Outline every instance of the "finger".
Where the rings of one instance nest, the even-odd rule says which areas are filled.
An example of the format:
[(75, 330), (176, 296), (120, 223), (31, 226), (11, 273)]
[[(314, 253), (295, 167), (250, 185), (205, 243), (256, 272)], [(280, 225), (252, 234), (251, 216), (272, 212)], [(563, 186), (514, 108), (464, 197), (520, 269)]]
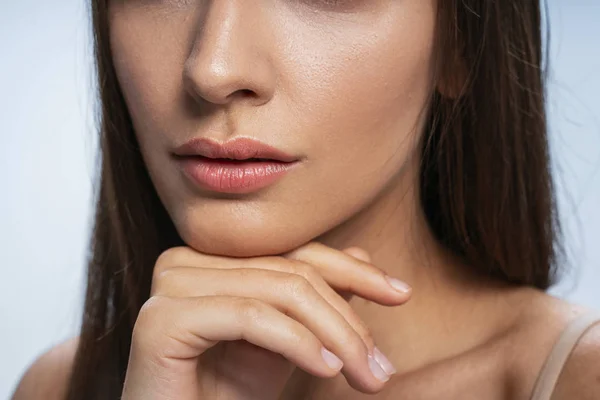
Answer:
[(199, 268), (204, 269), (210, 268), (225, 269), (239, 269), (241, 264), (251, 268), (261, 269), (284, 272), (300, 275), (310, 282), (317, 291), (338, 313), (342, 315), (363, 341), (369, 354), (373, 354), (375, 346), (374, 340), (369, 329), (343, 297), (335, 291), (331, 287), (313, 267), (305, 263), (289, 260), (282, 257), (261, 257), (243, 260), (217, 256), (208, 256), (186, 247), (170, 249), (162, 254), (156, 263), (151, 288), (151, 295), (161, 295), (178, 297), (199, 296), (210, 293), (218, 294), (202, 288), (202, 282), (205, 278), (197, 273)]
[(176, 246), (168, 249), (160, 254), (154, 265), (153, 272), (150, 295), (152, 296), (157, 292), (155, 286), (165, 272), (173, 268), (182, 267), (205, 268), (213, 268), (217, 267), (224, 268), (239, 268), (245, 259), (238, 259), (229, 257), (210, 255), (199, 252), (187, 246)]
[[(325, 300), (332, 309), (342, 316), (345, 320), (360, 337), (365, 345), (369, 354), (373, 354), (375, 346), (374, 340), (368, 327), (345, 300), (328, 285), (312, 266), (300, 262), (280, 259), (275, 262), (264, 262), (260, 264), (260, 268), (239, 268), (233, 269), (181, 267), (172, 268), (164, 271), (154, 283), (152, 295), (179, 297), (190, 297), (212, 295), (225, 295), (257, 298), (272, 304), (281, 301), (275, 283), (270, 283), (274, 276), (290, 279), (289, 275), (298, 275), (310, 283), (321, 298)], [(332, 316), (322, 315), (323, 320), (333, 320)], [(270, 271), (274, 271), (288, 275), (274, 275)], [(306, 301), (306, 299), (292, 299), (289, 301)], [(308, 320), (312, 323), (312, 318), (307, 315)], [(270, 287), (265, 291), (265, 285)]]
[[(170, 276), (169, 290), (186, 293), (199, 293), (203, 296), (228, 296), (255, 299), (270, 305), (279, 311), (293, 318), (308, 328), (321, 342), (344, 362), (344, 375), (361, 385), (372, 386), (382, 382), (374, 377), (369, 365), (368, 350), (362, 338), (354, 327), (303, 277), (299, 275), (261, 269), (244, 268), (240, 269), (202, 269), (200, 275), (198, 269), (186, 268), (187, 273), (183, 273), (184, 267), (167, 271)], [(349, 313), (354, 321), (360, 321), (346, 303), (340, 299), (349, 308), (344, 311)]]
[(154, 281), (164, 270), (179, 266), (202, 268), (236, 269), (244, 267), (253, 268), (267, 268), (267, 264), (274, 268), (283, 259), (298, 260), (314, 266), (329, 285), (342, 294), (351, 293), (383, 305), (399, 305), (409, 300), (411, 293), (410, 288), (404, 292), (393, 289), (385, 278), (385, 273), (371, 264), (362, 261), (349, 255), (316, 242), (312, 242), (294, 251), (287, 253), (282, 257), (276, 256), (270, 256), (247, 258), (237, 258), (207, 255), (184, 246), (169, 249), (160, 255), (155, 265), (151, 291), (153, 293)]
[[(163, 296), (153, 296), (145, 303), (140, 312), (133, 332), (132, 349), (136, 356), (152, 358), (156, 365), (164, 365), (166, 360), (176, 361), (181, 360), (189, 364), (189, 360), (195, 359), (220, 341), (245, 340), (264, 349), (280, 354), (310, 374), (323, 377), (336, 376), (343, 365), (332, 365), (335, 358), (323, 350), (323, 344), (311, 331), (299, 322), (277, 310), (272, 306), (256, 299), (226, 296), (211, 296), (180, 298), (174, 298)], [(330, 363), (324, 359), (324, 352)]]
[[(364, 262), (370, 263), (371, 259), (368, 253), (364, 250), (358, 247), (352, 247), (342, 250), (342, 251)], [(354, 294), (350, 292), (345, 292), (340, 290), (339, 294), (347, 303), (351, 300)]]
[(349, 292), (376, 302), (383, 305), (396, 305), (401, 304), (409, 300), (412, 290), (408, 284), (398, 281), (395, 288), (390, 283), (390, 278), (382, 270), (367, 262), (362, 261), (350, 255), (317, 242), (312, 242), (284, 255), (287, 258), (301, 261), (315, 266), (326, 282), (338, 291)]

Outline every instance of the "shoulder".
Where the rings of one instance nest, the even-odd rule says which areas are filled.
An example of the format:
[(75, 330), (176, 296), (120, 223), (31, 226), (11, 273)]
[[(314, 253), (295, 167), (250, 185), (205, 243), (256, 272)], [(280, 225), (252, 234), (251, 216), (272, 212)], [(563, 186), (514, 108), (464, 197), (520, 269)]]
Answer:
[(600, 399), (600, 322), (597, 322), (583, 334), (565, 364), (558, 380), (556, 388), (552, 398), (554, 400), (566, 400), (575, 399), (585, 400)]
[[(595, 311), (583, 306), (572, 303), (540, 291), (525, 290), (510, 304), (518, 310), (518, 317), (506, 340), (507, 346), (505, 350), (507, 378), (508, 385), (519, 394), (509, 398), (529, 398), (537, 384), (543, 366), (547, 361), (557, 341), (571, 322), (581, 315)], [(554, 389), (552, 400), (593, 399), (600, 399), (600, 395), (594, 392), (586, 398), (584, 390), (593, 390), (593, 383), (600, 384), (592, 375), (594, 371), (600, 372), (600, 338), (598, 334), (600, 330), (597, 322), (585, 332), (580, 338), (563, 367), (562, 372)], [(584, 389), (582, 381), (589, 381), (588, 386)], [(579, 371), (585, 369), (585, 375)]]
[(32, 363), (23, 375), (13, 395), (12, 400), (35, 400), (39, 399), (50, 400), (56, 400), (63, 399), (66, 394), (66, 390), (71, 368), (73, 362), (79, 339), (78, 337), (74, 337), (63, 342), (53, 347), (42, 354)]

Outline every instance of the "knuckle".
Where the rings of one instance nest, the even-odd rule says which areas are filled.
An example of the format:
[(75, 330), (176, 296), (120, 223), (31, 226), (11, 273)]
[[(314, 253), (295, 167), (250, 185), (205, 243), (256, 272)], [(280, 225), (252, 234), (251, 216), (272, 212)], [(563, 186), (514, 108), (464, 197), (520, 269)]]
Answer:
[(176, 270), (173, 268), (168, 269), (163, 269), (159, 271), (155, 272), (154, 277), (152, 284), (153, 294), (157, 294), (161, 292), (164, 288), (168, 286), (177, 279), (178, 275)]
[(287, 280), (287, 285), (292, 294), (296, 297), (300, 297), (305, 298), (308, 294), (314, 290), (312, 284), (305, 277), (301, 275), (293, 274)]
[(181, 246), (175, 246), (177, 247), (172, 247), (165, 250), (158, 256), (156, 264), (169, 263), (170, 260), (177, 256), (181, 252), (185, 250), (185, 247)]
[(141, 307), (132, 331), (132, 342), (136, 343), (137, 347), (144, 347), (145, 344), (151, 341), (150, 337), (151, 337), (155, 327), (164, 325), (160, 320), (163, 316), (168, 314), (165, 309), (166, 303), (166, 298), (161, 296), (152, 296)]
[(136, 325), (144, 325), (148, 323), (154, 323), (159, 316), (164, 314), (164, 311), (161, 311), (166, 305), (165, 297), (161, 296), (151, 296), (141, 307), (137, 318)]
[(299, 276), (304, 278), (304, 282), (308, 283), (310, 286), (310, 288), (305, 288), (312, 290), (318, 287), (324, 283), (324, 280), (321, 274), (317, 271), (315, 267), (309, 264), (305, 263), (297, 263), (294, 267), (294, 273)]
[(181, 353), (183, 348), (188, 345), (185, 340), (189, 334), (182, 323), (181, 314), (177, 312), (182, 304), (175, 298), (164, 296), (152, 296), (142, 305), (135, 324), (133, 328), (131, 350), (138, 354), (144, 354), (147, 359), (160, 368), (169, 368), (171, 364), (164, 364), (165, 361)]
[(297, 275), (304, 277), (307, 281), (311, 282), (315, 282), (320, 276), (316, 271), (316, 269), (311, 265), (307, 263), (301, 262), (297, 262), (291, 265), (291, 272)]
[(362, 320), (359, 320), (359, 322), (356, 328), (355, 328), (365, 343), (366, 344), (370, 346), (374, 346), (375, 341), (372, 333), (370, 330)]
[(180, 251), (178, 247), (170, 248), (161, 253), (156, 260), (153, 272), (153, 280), (158, 278), (162, 272), (173, 266), (176, 256), (176, 252)]
[(371, 331), (367, 325), (356, 313), (348, 303), (345, 303), (343, 307), (342, 313), (353, 328), (356, 333), (360, 336), (365, 344), (370, 347), (374, 346), (375, 341), (373, 335)]
[(160, 279), (162, 273), (173, 268), (181, 266), (183, 260), (190, 258), (191, 254), (190, 248), (183, 246), (177, 246), (175, 247), (169, 248), (161, 253), (157, 258), (155, 262), (153, 270), (152, 279), (155, 280)]
[(235, 307), (236, 311), (243, 323), (251, 322), (255, 321), (261, 317), (264, 313), (264, 306), (259, 300), (251, 298), (236, 298), (236, 302)]
[(344, 347), (352, 357), (358, 358), (362, 357), (365, 353), (367, 349), (366, 345), (361, 336), (353, 329), (345, 331), (342, 343), (344, 343)]

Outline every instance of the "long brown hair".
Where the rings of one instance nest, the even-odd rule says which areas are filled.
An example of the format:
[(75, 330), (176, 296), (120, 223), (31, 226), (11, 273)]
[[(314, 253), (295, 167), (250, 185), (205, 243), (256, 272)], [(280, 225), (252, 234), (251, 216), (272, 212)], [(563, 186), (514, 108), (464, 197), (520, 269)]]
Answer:
[[(542, 10), (539, 0), (447, 0), (439, 2), (438, 35), (440, 81), (453, 82), (457, 92), (450, 96), (438, 90), (432, 93), (428, 123), (422, 139), (422, 162), (420, 178), (420, 197), (427, 219), (437, 238), (475, 270), (513, 284), (547, 289), (554, 281), (562, 249), (559, 242), (560, 232), (548, 151), (545, 105), (545, 62), (542, 41)], [(141, 306), (149, 297), (152, 269), (159, 254), (168, 248), (184, 244), (157, 195), (147, 172), (134, 133), (132, 122), (116, 77), (109, 45), (108, 0), (90, 0), (100, 105), (98, 117), (102, 160), (96, 202), (96, 211), (88, 269), (87, 289), (81, 332), (67, 396), (68, 400), (119, 399), (128, 361), (132, 330)], [(447, 60), (458, 60), (464, 71), (464, 79), (456, 80), (457, 66)]]

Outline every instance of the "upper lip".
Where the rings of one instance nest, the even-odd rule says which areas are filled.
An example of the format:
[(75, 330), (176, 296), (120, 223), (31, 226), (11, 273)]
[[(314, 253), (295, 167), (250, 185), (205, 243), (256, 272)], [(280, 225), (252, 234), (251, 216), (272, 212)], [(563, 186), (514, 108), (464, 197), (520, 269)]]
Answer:
[(263, 143), (254, 139), (243, 137), (239, 137), (221, 144), (207, 138), (195, 138), (176, 148), (174, 152), (179, 156), (203, 156), (209, 158), (225, 158), (237, 160), (242, 160), (254, 158), (270, 159), (285, 162), (292, 162), (297, 160), (297, 158), (269, 145)]

